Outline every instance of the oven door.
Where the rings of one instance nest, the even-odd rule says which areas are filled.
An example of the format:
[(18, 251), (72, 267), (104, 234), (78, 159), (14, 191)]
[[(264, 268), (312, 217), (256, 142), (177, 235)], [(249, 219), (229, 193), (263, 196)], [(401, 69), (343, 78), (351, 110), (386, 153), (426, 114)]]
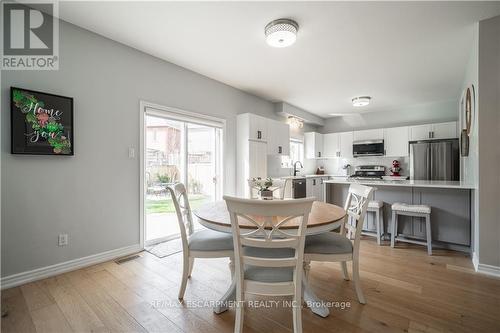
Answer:
[(384, 156), (384, 140), (371, 140), (369, 141), (357, 141), (353, 142), (353, 157), (372, 156)]

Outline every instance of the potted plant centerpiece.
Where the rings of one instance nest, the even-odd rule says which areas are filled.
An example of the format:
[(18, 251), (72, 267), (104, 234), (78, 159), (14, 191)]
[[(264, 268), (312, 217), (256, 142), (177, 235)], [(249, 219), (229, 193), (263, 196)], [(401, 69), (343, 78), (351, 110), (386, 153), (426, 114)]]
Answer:
[(261, 199), (266, 200), (272, 200), (273, 198), (273, 192), (274, 191), (269, 188), (273, 185), (273, 181), (272, 178), (270, 178), (262, 179), (261, 177), (257, 177), (252, 179), (252, 183), (254, 188), (257, 189)]

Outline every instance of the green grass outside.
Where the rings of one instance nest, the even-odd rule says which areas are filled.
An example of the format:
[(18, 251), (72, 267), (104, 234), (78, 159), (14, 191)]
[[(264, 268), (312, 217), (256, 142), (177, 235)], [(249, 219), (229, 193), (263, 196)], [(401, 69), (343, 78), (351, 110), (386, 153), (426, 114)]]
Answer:
[[(146, 214), (159, 213), (174, 213), (175, 209), (172, 201), (169, 196), (163, 199), (157, 200), (146, 199), (145, 207), (146, 205)], [(189, 195), (189, 202), (192, 209), (196, 209), (202, 204), (207, 202), (210, 198), (206, 196), (202, 195)]]

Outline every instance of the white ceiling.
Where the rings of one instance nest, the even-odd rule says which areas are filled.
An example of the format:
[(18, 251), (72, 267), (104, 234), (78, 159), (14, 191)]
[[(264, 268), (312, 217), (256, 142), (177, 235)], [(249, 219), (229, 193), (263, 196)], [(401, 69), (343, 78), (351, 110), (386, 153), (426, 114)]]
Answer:
[[(500, 2), (384, 2), (196, 2), (60, 2), (60, 18), (150, 54), (272, 101), (284, 101), (324, 117), (331, 113), (360, 112), (351, 106), (351, 97), (362, 95), (373, 96), (372, 105), (361, 110), (371, 112), (398, 108), (403, 106), (458, 98), (473, 40), (473, 23), (500, 14)], [(263, 27), (270, 21), (281, 17), (292, 18), (300, 24), (297, 42), (290, 47), (282, 49), (271, 48), (265, 42)]]

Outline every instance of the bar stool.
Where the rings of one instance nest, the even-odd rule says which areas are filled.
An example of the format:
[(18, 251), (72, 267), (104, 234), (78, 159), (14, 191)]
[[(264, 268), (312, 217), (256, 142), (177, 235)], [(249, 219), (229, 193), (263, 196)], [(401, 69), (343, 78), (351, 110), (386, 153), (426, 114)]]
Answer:
[(375, 213), (376, 227), (376, 234), (374, 235), (373, 233), (369, 232), (362, 232), (363, 235), (374, 236), (377, 238), (377, 244), (380, 245), (381, 243), (381, 238), (384, 233), (384, 220), (383, 209), (384, 205), (383, 201), (379, 200), (373, 200), (369, 202), (367, 212), (371, 212)]
[[(393, 203), (392, 206), (392, 222), (391, 243), (391, 247), (394, 247), (396, 241), (400, 241), (422, 245), (426, 245), (427, 249), (428, 255), (432, 255), (431, 223), (430, 218), (431, 211), (431, 207), (427, 205), (411, 205), (404, 203)], [(426, 241), (420, 241), (407, 239), (403, 237), (399, 237), (397, 234), (398, 230), (398, 215), (402, 215), (414, 217), (418, 217), (425, 218), (426, 228)]]

